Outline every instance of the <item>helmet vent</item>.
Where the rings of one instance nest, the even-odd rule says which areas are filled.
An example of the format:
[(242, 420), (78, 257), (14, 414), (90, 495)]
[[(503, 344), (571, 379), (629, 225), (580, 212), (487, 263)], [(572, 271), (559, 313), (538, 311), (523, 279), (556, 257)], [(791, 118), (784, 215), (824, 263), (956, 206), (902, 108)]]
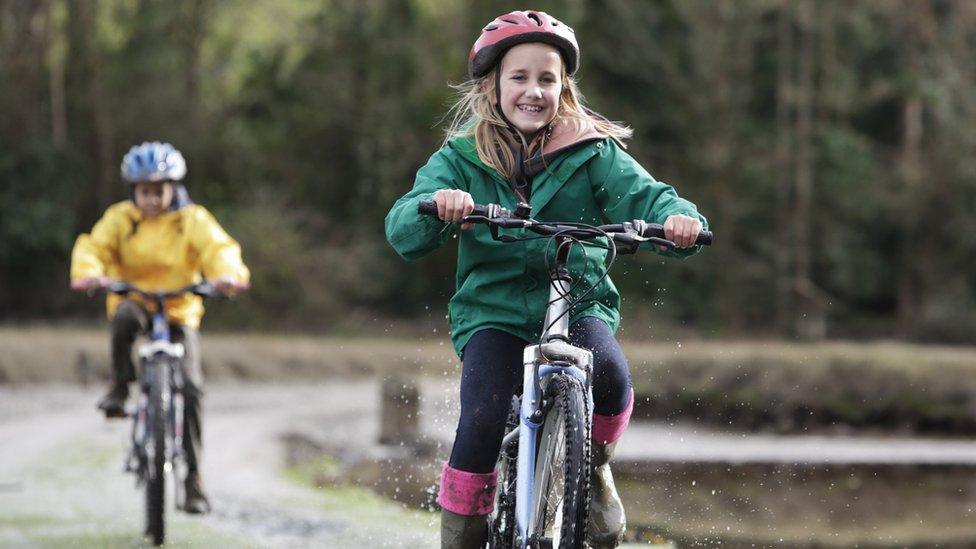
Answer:
[(533, 20), (539, 26), (543, 26), (543, 23), (540, 17), (535, 13), (529, 13), (528, 12), (527, 17)]
[(510, 19), (502, 19), (500, 20), (517, 26), (518, 22)]
[(139, 145), (133, 146), (124, 157), (120, 168), (123, 179), (131, 183), (162, 181), (181, 181), (186, 173), (185, 161), (180, 153), (168, 143), (154, 142), (145, 142)]
[(498, 26), (496, 25), (490, 25), (486, 27), (483, 30), (487, 32), (493, 31), (498, 29)]

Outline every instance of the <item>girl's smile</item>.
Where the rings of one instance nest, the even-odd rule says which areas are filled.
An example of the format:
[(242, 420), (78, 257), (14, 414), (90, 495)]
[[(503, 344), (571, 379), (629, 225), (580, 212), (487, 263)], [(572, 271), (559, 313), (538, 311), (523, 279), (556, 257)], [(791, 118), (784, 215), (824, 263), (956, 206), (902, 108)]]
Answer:
[(527, 138), (531, 138), (554, 118), (559, 105), (559, 99), (562, 88), (562, 59), (558, 50), (554, 47), (541, 43), (527, 43), (512, 47), (502, 59), (500, 66), (500, 95), (502, 112), (511, 124)]

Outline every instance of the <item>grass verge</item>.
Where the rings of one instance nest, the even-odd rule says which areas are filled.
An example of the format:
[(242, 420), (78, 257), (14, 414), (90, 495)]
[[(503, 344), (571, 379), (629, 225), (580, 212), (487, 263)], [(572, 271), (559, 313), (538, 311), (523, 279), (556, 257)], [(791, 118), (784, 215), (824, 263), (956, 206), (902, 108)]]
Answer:
[[(762, 429), (798, 433), (840, 428), (874, 429), (881, 431), (966, 435), (976, 434), (976, 350), (970, 347), (925, 346), (896, 342), (831, 342), (804, 344), (765, 341), (728, 342), (704, 341), (647, 344), (624, 341), (636, 394), (635, 412), (638, 416), (671, 419), (689, 419), (742, 429)], [(209, 380), (231, 379), (265, 381), (368, 376), (457, 375), (458, 361), (447, 339), (411, 340), (388, 338), (323, 337), (276, 334), (203, 334), (204, 367)], [(108, 337), (105, 330), (49, 327), (13, 328), (0, 328), (0, 384), (55, 382), (91, 382), (108, 377)]]

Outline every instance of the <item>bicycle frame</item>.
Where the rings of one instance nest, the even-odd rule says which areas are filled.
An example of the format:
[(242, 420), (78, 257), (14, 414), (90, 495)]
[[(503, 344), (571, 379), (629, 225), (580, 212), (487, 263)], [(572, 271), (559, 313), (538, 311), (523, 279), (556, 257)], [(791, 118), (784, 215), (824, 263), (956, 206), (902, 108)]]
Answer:
[[(146, 433), (148, 398), (148, 383), (153, 379), (157, 379), (153, 368), (166, 367), (166, 375), (162, 376), (169, 388), (163, 391), (163, 411), (166, 415), (166, 463), (172, 468), (183, 455), (183, 397), (182, 393), (183, 381), (182, 361), (186, 350), (182, 343), (172, 342), (170, 328), (164, 312), (163, 299), (157, 297), (155, 311), (152, 316), (152, 328), (150, 334), (150, 341), (140, 346), (139, 353), (142, 369), (143, 381), (133, 425), (133, 451), (143, 463), (148, 463), (148, 458), (152, 458), (153, 447), (148, 442)], [(181, 505), (180, 482), (177, 483), (176, 505)], [(140, 474), (147, 470), (153, 476), (153, 469), (142, 467), (134, 471)]]
[(516, 479), (516, 495), (515, 518), (520, 542), (523, 547), (528, 543), (528, 532), (532, 532), (536, 525), (530, 523), (538, 438), (538, 429), (544, 425), (547, 411), (542, 400), (544, 382), (552, 375), (571, 375), (579, 379), (586, 388), (588, 407), (592, 414), (592, 390), (590, 382), (593, 362), (592, 353), (588, 350), (573, 346), (568, 343), (570, 312), (569, 290), (570, 280), (566, 266), (568, 259), (568, 247), (557, 246), (556, 275), (550, 282), (550, 296), (541, 344), (530, 345), (525, 348), (523, 356), (524, 369), (519, 428), (505, 437), (503, 448), (514, 441), (517, 432), (518, 448)]

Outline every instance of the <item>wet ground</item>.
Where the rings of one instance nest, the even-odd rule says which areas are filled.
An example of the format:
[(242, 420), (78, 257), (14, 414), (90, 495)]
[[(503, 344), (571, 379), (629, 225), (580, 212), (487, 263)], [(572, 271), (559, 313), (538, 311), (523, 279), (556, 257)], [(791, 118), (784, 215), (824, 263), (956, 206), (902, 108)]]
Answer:
[[(628, 510), (631, 540), (674, 541), (681, 547), (880, 547), (976, 547), (976, 444), (962, 440), (750, 435), (724, 433), (690, 426), (636, 422), (621, 441), (615, 473)], [(456, 419), (455, 380), (427, 379), (421, 385), (421, 444), (378, 445), (380, 383), (368, 380), (294, 384), (211, 384), (206, 399), (204, 474), (215, 511), (201, 519), (173, 513), (168, 516), (170, 539), (181, 546), (342, 547), (437, 547), (437, 515), (416, 509), (431, 501), (440, 461), (447, 455)], [(129, 423), (101, 420), (92, 407), (101, 390), (59, 384), (0, 388), (0, 546), (88, 546), (133, 547), (141, 545), (142, 499), (130, 476), (120, 472)]]
[[(367, 382), (317, 385), (211, 385), (206, 401), (204, 476), (214, 506), (212, 515), (193, 518), (174, 511), (167, 516), (168, 539), (180, 546), (207, 547), (433, 547), (436, 543), (436, 528), (431, 514), (411, 511), (362, 489), (319, 490), (287, 478), (284, 433), (328, 429), (337, 436), (353, 440), (369, 429), (375, 384)], [(143, 503), (131, 477), (120, 470), (128, 432), (128, 422), (101, 420), (92, 408), (100, 390), (63, 386), (30, 386), (0, 391), (0, 547), (52, 547), (140, 547)]]

